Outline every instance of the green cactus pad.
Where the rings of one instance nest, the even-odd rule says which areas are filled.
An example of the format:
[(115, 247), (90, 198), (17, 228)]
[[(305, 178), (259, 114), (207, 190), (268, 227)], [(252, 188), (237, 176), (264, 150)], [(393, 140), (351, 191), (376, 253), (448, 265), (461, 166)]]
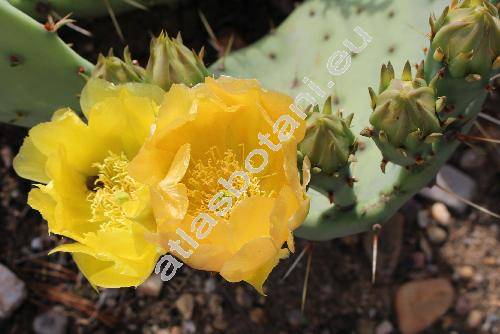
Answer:
[[(424, 50), (429, 47), (429, 27), (427, 18), (431, 12), (440, 13), (449, 2), (445, 0), (428, 1), (394, 0), (367, 1), (315, 0), (303, 3), (274, 33), (251, 46), (236, 52), (221, 60), (212, 67), (212, 71), (234, 76), (259, 79), (264, 86), (284, 92), (296, 97), (296, 103), (313, 102), (322, 103), (318, 88), (327, 95), (333, 95), (336, 106), (346, 114), (353, 113), (352, 127), (353, 133), (359, 133), (368, 126), (371, 113), (370, 97), (366, 92), (368, 87), (377, 85), (380, 65), (391, 61), (395, 68), (401, 69), (408, 58), (413, 66), (417, 64), (426, 56)], [(311, 209), (305, 223), (297, 232), (297, 236), (312, 240), (326, 240), (368, 230), (376, 223), (383, 223), (420, 189), (429, 183), (459, 144), (453, 136), (438, 143), (436, 156), (431, 162), (417, 171), (410, 171), (389, 162), (384, 175), (378, 166), (382, 158), (381, 152), (371, 139), (358, 137), (360, 146), (356, 156), (357, 162), (351, 164), (352, 176), (357, 180), (352, 189), (357, 203), (349, 210), (341, 210), (331, 203), (331, 199), (322, 192), (310, 189)], [(455, 100), (456, 108), (462, 109), (472, 116), (480, 110), (486, 96), (486, 89), (476, 83), (468, 93), (471, 99), (467, 101)], [(439, 66), (430, 67), (428, 73), (432, 78), (440, 70)], [(325, 178), (323, 188), (328, 189), (335, 180)], [(445, 89), (438, 84), (436, 97), (445, 95)], [(466, 131), (470, 122), (460, 127), (460, 131)]]
[(54, 111), (63, 107), (69, 107), (79, 111), (79, 101), (78, 96), (85, 82), (81, 75), (85, 73), (89, 74), (93, 66), (74, 52), (52, 31), (48, 31), (40, 24), (5, 1), (0, 1), (0, 121), (23, 126), (30, 126), (49, 119)]

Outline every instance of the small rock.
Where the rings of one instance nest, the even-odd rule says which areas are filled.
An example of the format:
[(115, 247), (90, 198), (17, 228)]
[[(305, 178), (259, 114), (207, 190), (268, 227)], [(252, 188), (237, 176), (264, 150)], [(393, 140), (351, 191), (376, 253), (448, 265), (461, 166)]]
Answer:
[(211, 278), (208, 278), (204, 283), (204, 292), (208, 294), (212, 293), (215, 289), (216, 288), (216, 284), (215, 279)]
[(447, 238), (447, 231), (440, 227), (435, 225), (432, 225), (427, 228), (426, 232), (430, 242), (435, 245), (439, 245), (445, 242)]
[(487, 266), (495, 266), (497, 264), (497, 260), (496, 258), (492, 256), (487, 256), (489, 257), (485, 257), (482, 261), (483, 264)]
[(446, 206), (442, 203), (438, 202), (433, 204), (431, 208), (431, 212), (433, 219), (437, 221), (438, 223), (442, 225), (447, 226), (451, 223), (452, 219), (452, 217)]
[(464, 296), (460, 296), (457, 301), (455, 305), (455, 310), (459, 315), (463, 316), (469, 312), (471, 307), (470, 301), (465, 297)]
[(400, 330), (403, 334), (410, 333), (416, 333), (428, 327), (446, 312), (451, 305), (454, 293), (453, 288), (448, 280), (441, 278), (429, 279), (418, 281), (413, 281), (405, 284), (398, 289), (395, 302), (399, 323)]
[(171, 334), (170, 330), (166, 328), (161, 328), (157, 329), (154, 333), (155, 334)]
[(172, 334), (183, 334), (182, 332), (182, 328), (178, 326), (173, 326), (172, 328), (171, 326), (169, 333)]
[(266, 316), (264, 310), (261, 308), (255, 308), (250, 311), (250, 317), (251, 321), (257, 324), (262, 324), (266, 322)]
[(191, 294), (187, 293), (184, 293), (177, 299), (175, 303), (176, 307), (179, 311), (183, 318), (183, 319), (187, 320), (191, 319), (193, 313), (194, 305), (194, 298)]
[(4, 265), (0, 264), (0, 320), (8, 318), (13, 312), (16, 309), (21, 305), (24, 300), (26, 296), (26, 287), (24, 282), (20, 280), (17, 276)]
[(473, 278), (475, 274), (475, 270), (474, 267), (470, 266), (462, 266), (457, 269), (457, 274), (459, 278), (465, 280), (469, 280)]
[(2, 159), (4, 167), (7, 169), (11, 167), (13, 159), (13, 156), (11, 148), (8, 146), (3, 146), (0, 150), (0, 155)]
[(193, 321), (187, 320), (188, 321), (183, 321), (182, 326), (182, 333), (185, 334), (195, 334), (196, 332), (196, 326)]
[[(471, 177), (451, 165), (446, 165), (442, 167), (437, 176), (437, 183), (466, 199), (471, 200), (477, 189), (477, 184)], [(431, 188), (425, 188), (421, 190), (419, 194), (432, 200), (442, 202), (451, 208), (462, 214), (466, 211), (467, 205), (453, 196), (435, 186)]]
[(493, 313), (487, 315), (483, 325), (481, 329), (484, 331), (490, 331), (491, 329), (498, 328), (500, 327), (500, 316), (497, 315)]
[(417, 216), (417, 222), (420, 228), (425, 228), (432, 223), (431, 215), (430, 214), (428, 210), (419, 210)]
[(212, 334), (214, 331), (213, 327), (209, 324), (206, 324), (203, 331), (204, 334)]
[(163, 282), (160, 277), (159, 275), (152, 275), (144, 282), (140, 285), (138, 286), (136, 291), (139, 296), (143, 296), (158, 297), (160, 294), (162, 288)]
[(222, 315), (223, 313), (222, 303), (222, 299), (219, 295), (213, 294), (209, 296), (208, 307), (209, 313), (216, 316), (218, 315)]
[(36, 334), (63, 334), (67, 332), (68, 318), (62, 314), (62, 310), (56, 307), (48, 311), (37, 316), (34, 320), (33, 325), (33, 329)]
[(481, 311), (477, 310), (472, 310), (469, 314), (467, 318), (467, 326), (472, 329), (474, 329), (480, 327), (482, 323), (484, 318), (484, 314)]
[(223, 314), (222, 314), (215, 316), (215, 317), (212, 323), (212, 324), (214, 328), (220, 331), (225, 331), (229, 325), (227, 321), (224, 319)]
[(469, 171), (478, 170), (485, 166), (487, 162), (487, 154), (482, 148), (476, 147), (477, 148), (472, 148), (465, 151), (461, 157), (459, 163), (460, 167), (464, 169)]
[(377, 326), (375, 330), (375, 334), (389, 334), (393, 333), (394, 329), (392, 323), (387, 320), (385, 320)]
[(36, 237), (32, 239), (30, 245), (31, 249), (37, 251), (41, 250), (43, 247), (43, 241), (41, 237)]
[(252, 300), (248, 293), (247, 293), (243, 287), (239, 286), (237, 286), (235, 292), (235, 298), (238, 305), (243, 307), (246, 308), (250, 308), (252, 305)]

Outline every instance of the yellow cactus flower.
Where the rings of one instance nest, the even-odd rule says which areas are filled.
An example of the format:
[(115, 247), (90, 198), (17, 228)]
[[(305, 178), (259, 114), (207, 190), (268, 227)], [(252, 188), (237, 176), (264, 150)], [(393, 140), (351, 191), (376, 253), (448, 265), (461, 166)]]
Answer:
[(99, 79), (91, 79), (82, 91), (81, 105), (87, 120), (86, 124), (74, 111), (63, 109), (56, 111), (50, 122), (41, 123), (31, 129), (14, 161), (14, 168), (19, 175), (39, 183), (29, 192), (28, 204), (42, 214), (48, 223), (49, 232), (66, 237), (74, 241), (57, 247), (52, 252), (70, 252), (78, 266), (93, 286), (113, 287), (137, 286), (147, 278), (159, 256), (158, 247), (146, 240), (144, 235), (158, 230), (151, 209), (149, 188), (132, 178), (127, 171), (129, 163), (136, 155), (149, 133), (158, 111), (164, 92), (159, 87), (142, 84), (128, 84), (116, 86)]
[[(218, 272), (229, 282), (246, 281), (263, 294), (262, 286), (273, 267), (294, 249), (292, 231), (302, 223), (310, 205), (298, 173), (296, 149), (297, 144), (304, 136), (306, 122), (289, 108), (293, 101), (287, 96), (262, 89), (257, 81), (222, 77), (216, 80), (207, 76), (204, 82), (192, 88), (181, 85), (173, 85), (165, 97), (152, 135), (129, 165), (129, 173), (139, 181), (150, 186), (153, 209), (158, 229), (149, 239), (156, 242), (165, 250), (196, 269)], [(169, 268), (178, 269), (182, 264), (169, 260)], [(169, 280), (173, 274), (161, 276)], [(309, 182), (306, 174), (302, 183)], [(282, 248), (286, 241), (288, 248)]]

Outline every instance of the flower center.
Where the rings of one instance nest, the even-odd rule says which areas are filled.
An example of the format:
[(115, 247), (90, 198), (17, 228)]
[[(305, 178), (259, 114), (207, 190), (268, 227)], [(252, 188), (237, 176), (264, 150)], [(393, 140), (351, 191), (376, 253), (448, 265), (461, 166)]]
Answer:
[(129, 201), (138, 199), (138, 193), (143, 190), (145, 186), (134, 180), (128, 173), (127, 168), (129, 162), (123, 151), (120, 155), (110, 152), (108, 157), (105, 158), (102, 163), (96, 163), (92, 166), (97, 168), (98, 172), (97, 176), (88, 178), (87, 187), (91, 190), (86, 198), (91, 204), (91, 209), (92, 217), (89, 221), (99, 223), (102, 230), (110, 226), (117, 227), (123, 227), (127, 226), (128, 217), (125, 211), (124, 204)]
[[(205, 154), (207, 158), (192, 161), (188, 170), (184, 178), (188, 194), (189, 204), (188, 213), (194, 216), (201, 212), (210, 212), (208, 205), (210, 201), (219, 191), (223, 192), (225, 197), (233, 196), (233, 208), (245, 198), (253, 196), (269, 196), (272, 194), (261, 189), (260, 183), (261, 179), (248, 173), (249, 179), (249, 184), (245, 191), (243, 191), (240, 197), (236, 198), (218, 182), (219, 178), (223, 178), (228, 180), (232, 173), (236, 171), (245, 171), (243, 163), (239, 161), (237, 155), (229, 148), (221, 154), (217, 147), (211, 147)], [(240, 177), (235, 177), (233, 184), (236, 189), (243, 189), (245, 181)], [(223, 217), (228, 218), (230, 213)]]

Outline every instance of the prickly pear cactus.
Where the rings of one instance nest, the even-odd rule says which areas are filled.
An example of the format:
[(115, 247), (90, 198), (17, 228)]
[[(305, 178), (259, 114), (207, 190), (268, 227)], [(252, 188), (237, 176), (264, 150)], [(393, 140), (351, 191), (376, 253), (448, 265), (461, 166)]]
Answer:
[[(264, 85), (296, 96), (295, 105), (321, 104), (328, 94), (333, 97), (334, 105), (346, 114), (354, 113), (351, 125), (352, 132), (357, 135), (358, 149), (342, 180), (349, 185), (339, 188), (338, 173), (325, 173), (320, 167), (313, 171), (310, 190), (311, 209), (306, 221), (296, 234), (309, 240), (325, 240), (369, 230), (375, 223), (383, 223), (420, 189), (429, 183), (460, 143), (455, 139), (458, 133), (467, 131), (486, 99), (488, 81), (498, 65), (499, 22), (497, 9), (486, 0), (454, 1), (444, 0), (429, 1), (393, 0), (313, 0), (303, 4), (273, 33), (251, 46), (236, 52), (221, 60), (212, 67), (213, 71), (234, 76), (259, 78)], [(408, 59), (415, 68), (425, 56), (427, 50), (428, 56), (424, 66), (419, 66), (417, 77), (412, 79), (409, 66), (403, 66)], [(375, 87), (380, 77), (380, 67), (390, 61), (393, 66), (382, 68), (381, 88), (377, 96), (372, 89), (368, 95), (368, 87)], [(339, 194), (353, 203), (349, 207), (335, 202)], [(439, 18), (431, 18), (431, 28), (428, 22), (429, 13), (442, 13), (446, 5), (450, 5)], [(374, 131), (370, 139), (359, 135), (368, 126)], [(398, 72), (404, 69), (402, 78), (395, 79), (394, 69)]]
[(58, 38), (54, 26), (44, 26), (10, 5), (7, 1), (0, 1), (0, 122), (4, 122), (24, 126), (30, 126), (49, 119), (54, 111), (62, 107), (71, 107), (78, 111), (78, 96), (85, 82), (80, 74), (89, 73), (93, 66), (70, 49), (63, 41)]

